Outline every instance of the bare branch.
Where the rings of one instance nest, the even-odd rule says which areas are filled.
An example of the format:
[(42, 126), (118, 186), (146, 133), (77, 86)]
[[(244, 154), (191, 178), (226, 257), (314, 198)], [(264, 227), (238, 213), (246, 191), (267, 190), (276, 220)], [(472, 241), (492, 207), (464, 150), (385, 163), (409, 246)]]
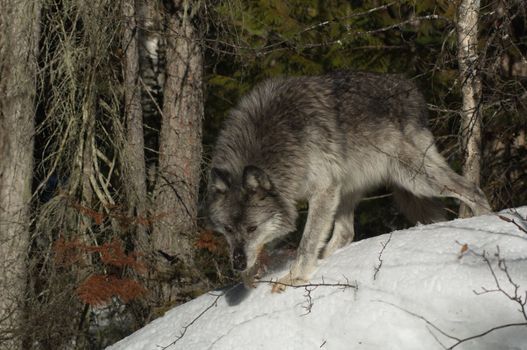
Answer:
[(473, 336), (458, 340), (456, 343), (446, 349), (450, 350), (455, 348), (461, 344), (474, 339), (480, 338), (488, 334), (497, 330), (506, 328), (515, 327), (521, 327), (521, 326), (525, 327), (527, 326), (527, 322), (523, 322), (525, 323), (511, 323), (498, 326), (489, 329), (483, 332)]
[(520, 230), (525, 233), (527, 233), (527, 229), (523, 226), (521, 225), (513, 219), (498, 214), (498, 217), (502, 220), (507, 222), (512, 223)]
[[(501, 258), (498, 246), (495, 255), (499, 270), (505, 274), (509, 283), (514, 289), (514, 293), (509, 293), (502, 287), (495, 270), (492, 266), (491, 262), (485, 251), (481, 253), (474, 252), (466, 245), (462, 245), (462, 253), (469, 252), (477, 256), (481, 257), (488, 267), (497, 288), (490, 289), (482, 287), (482, 292), (474, 291), (475, 295), (480, 295), (488, 293), (500, 293), (504, 295), (510, 300), (516, 303), (520, 306), (520, 310), (526, 322), (519, 322), (509, 323), (492, 327), (475, 335), (464, 338), (460, 338), (449, 334), (427, 319), (423, 316), (411, 311), (404, 309), (397, 305), (380, 300), (375, 301), (393, 306), (413, 316), (422, 320), (428, 325), (446, 337), (456, 341), (455, 343), (446, 349), (451, 350), (464, 343), (471, 340), (483, 337), (488, 334), (501, 329), (513, 327), (527, 327), (527, 315), (525, 306), (527, 299), (527, 292), (523, 296), (519, 290), (519, 285), (513, 279), (509, 272), (505, 259)], [(436, 338), (438, 342), (440, 341)]]
[(383, 264), (382, 255), (386, 247), (389, 243), (391, 240), (393, 232), (391, 232), (387, 240), (383, 243), (381, 242), (382, 249), (381, 250), (379, 253), (378, 258), (379, 263), (378, 265), (374, 267), (374, 274), (373, 279), (376, 280), (377, 275), (379, 272)]
[(157, 345), (157, 348), (164, 350), (174, 345), (180, 340), (183, 338), (189, 328), (193, 325), (205, 314), (210, 310), (215, 307), (216, 307), (219, 299), (227, 293), (227, 291), (225, 291), (217, 295), (211, 294), (209, 295), (215, 296), (214, 300), (201, 312), (193, 319), (188, 323), (184, 326), (182, 328), (181, 333), (177, 336), (175, 340), (169, 344), (164, 346), (160, 345)]
[(259, 284), (263, 283), (268, 284), (277, 285), (294, 288), (296, 289), (300, 288), (304, 288), (309, 287), (307, 288), (318, 287), (327, 287), (345, 289), (351, 288), (352, 289), (358, 290), (358, 283), (352, 284), (347, 279), (346, 283), (339, 282), (335, 283), (328, 283), (324, 282), (320, 283), (314, 283), (298, 284), (298, 285), (286, 283), (281, 282), (273, 280), (260, 280), (254, 282)]

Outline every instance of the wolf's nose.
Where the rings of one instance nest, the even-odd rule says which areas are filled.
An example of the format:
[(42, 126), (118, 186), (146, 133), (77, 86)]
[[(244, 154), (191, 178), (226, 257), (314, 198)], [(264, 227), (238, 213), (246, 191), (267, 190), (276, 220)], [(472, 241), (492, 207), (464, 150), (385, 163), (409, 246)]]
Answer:
[(241, 271), (245, 270), (247, 266), (247, 261), (244, 250), (241, 248), (236, 248), (233, 253), (233, 266), (234, 270)]

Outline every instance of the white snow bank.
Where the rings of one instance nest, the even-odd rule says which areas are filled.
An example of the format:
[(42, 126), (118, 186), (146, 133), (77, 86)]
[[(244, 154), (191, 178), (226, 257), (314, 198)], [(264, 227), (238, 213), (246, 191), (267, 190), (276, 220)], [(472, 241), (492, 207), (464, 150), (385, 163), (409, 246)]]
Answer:
[[(108, 348), (112, 350), (156, 350), (171, 344), (167, 349), (349, 349), (441, 349), (455, 345), (460, 340), (480, 334), (503, 325), (527, 322), (519, 304), (496, 289), (500, 287), (511, 296), (515, 296), (515, 288), (511, 281), (518, 286), (516, 292), (524, 302), (527, 295), (527, 233), (522, 232), (514, 223), (504, 221), (494, 214), (480, 217), (417, 227), (354, 243), (319, 263), (319, 268), (311, 282), (330, 284), (338, 282), (356, 285), (357, 289), (349, 287), (322, 286), (305, 288), (288, 288), (283, 294), (271, 294), (271, 285), (259, 284), (257, 288), (248, 292), (240, 285), (225, 292), (212, 292), (174, 309), (137, 332)], [(460, 344), (454, 349), (527, 349), (527, 325), (496, 329), (485, 335)], [(527, 229), (527, 223), (521, 219), (527, 217), (527, 207), (501, 213)], [(496, 253), (506, 262), (499, 268)], [(485, 251), (491, 266), (481, 256)], [(283, 271), (270, 277), (280, 277)], [(375, 272), (382, 259), (382, 266)], [(498, 287), (493, 272), (499, 283)]]

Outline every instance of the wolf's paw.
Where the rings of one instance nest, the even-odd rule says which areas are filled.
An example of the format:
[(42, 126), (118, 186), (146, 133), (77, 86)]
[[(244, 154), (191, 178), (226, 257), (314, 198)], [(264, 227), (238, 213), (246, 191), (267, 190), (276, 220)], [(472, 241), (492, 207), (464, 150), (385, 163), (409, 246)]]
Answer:
[(242, 273), (242, 281), (246, 288), (256, 288), (256, 280), (259, 279), (258, 276), (254, 275), (255, 274)]
[(302, 285), (307, 283), (308, 281), (306, 279), (300, 278), (296, 278), (292, 277), (289, 273), (273, 283), (272, 289), (271, 292), (274, 293), (280, 293), (284, 291), (288, 286), (292, 287)]
[(255, 275), (251, 277), (247, 276), (242, 279), (245, 286), (245, 287), (250, 289), (252, 288), (256, 288), (257, 284), (261, 278), (261, 276), (259, 275)]
[(257, 266), (241, 273), (242, 281), (246, 288), (256, 288), (256, 285), (257, 281), (261, 279), (261, 269)]

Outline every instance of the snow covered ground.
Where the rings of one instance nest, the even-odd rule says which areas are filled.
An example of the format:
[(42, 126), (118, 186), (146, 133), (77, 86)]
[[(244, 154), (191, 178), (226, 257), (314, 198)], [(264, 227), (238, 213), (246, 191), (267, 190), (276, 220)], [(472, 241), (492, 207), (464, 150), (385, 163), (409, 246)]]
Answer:
[[(527, 298), (527, 233), (523, 232), (512, 222), (507, 222), (494, 214), (480, 217), (417, 227), (358, 242), (338, 251), (328, 259), (321, 261), (311, 283), (323, 285), (288, 289), (283, 294), (271, 294), (271, 285), (263, 283), (249, 291), (240, 286), (221, 291), (212, 292), (173, 309), (147, 326), (108, 348), (112, 350), (201, 349), (376, 349), (442, 349), (452, 347), (456, 349), (527, 349), (527, 317), (519, 304)], [(527, 206), (511, 211), (505, 211), (501, 214), (527, 229), (527, 222), (520, 219), (527, 217)], [(282, 271), (264, 278), (275, 278), (283, 275)], [(489, 331), (486, 335), (462, 341)], [(496, 329), (508, 324), (523, 324)]]

